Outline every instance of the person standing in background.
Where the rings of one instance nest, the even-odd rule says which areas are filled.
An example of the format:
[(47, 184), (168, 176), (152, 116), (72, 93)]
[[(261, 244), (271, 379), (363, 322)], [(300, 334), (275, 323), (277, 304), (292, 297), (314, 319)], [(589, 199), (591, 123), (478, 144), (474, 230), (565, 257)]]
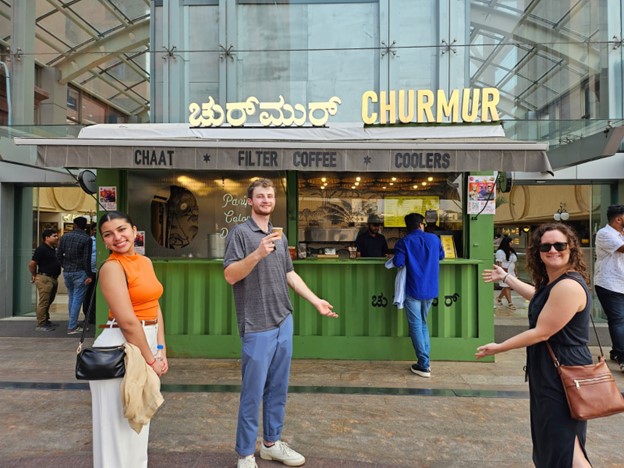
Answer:
[(78, 323), (79, 314), (88, 286), (91, 282), (91, 248), (92, 242), (90, 237), (85, 230), (87, 225), (86, 217), (76, 217), (73, 230), (66, 233), (61, 237), (56, 254), (63, 270), (63, 276), (68, 295), (68, 306), (69, 320), (67, 334), (74, 334), (82, 332), (82, 328)]
[(357, 249), (361, 257), (384, 257), (388, 252), (388, 245), (385, 236), (380, 232), (382, 224), (382, 220), (378, 216), (373, 214), (368, 217), (367, 230), (360, 232), (355, 240)]
[(45, 229), (42, 233), (42, 244), (34, 251), (32, 259), (29, 263), (28, 268), (31, 274), (31, 283), (34, 283), (38, 292), (38, 300), (36, 313), (37, 319), (37, 324), (36, 331), (48, 332), (53, 331), (54, 326), (50, 320), (49, 308), (55, 299), (58, 287), (58, 277), (61, 272), (61, 266), (56, 256), (56, 246), (58, 245), (59, 239), (57, 231), (52, 229)]
[(407, 271), (406, 279), (404, 304), (406, 311), (410, 335), (417, 359), (417, 363), (413, 364), (410, 369), (416, 375), (427, 378), (431, 377), (430, 358), (430, 339), (427, 322), (427, 317), (434, 298), (438, 297), (439, 283), (439, 262), (446, 256), (439, 237), (434, 234), (425, 232), (425, 220), (421, 214), (412, 213), (405, 216), (405, 223), (409, 233), (397, 242), (393, 259), (394, 266), (399, 268), (405, 266)]
[(608, 320), (608, 326), (612, 344), (612, 349), (610, 355), (611, 359), (617, 361), (621, 371), (624, 372), (624, 205), (612, 205), (607, 208), (607, 224), (597, 232), (595, 241), (596, 255), (594, 282), (596, 293)]
[[(515, 266), (518, 259), (515, 250), (511, 247), (512, 239), (508, 236), (504, 236), (495, 255), (496, 264), (511, 276), (516, 276), (516, 268)], [(504, 297), (507, 301), (509, 309), (515, 310), (516, 306), (512, 303), (511, 288), (506, 283), (501, 281), (499, 284), (501, 291), (496, 299), (497, 303), (501, 306), (503, 304), (502, 300)]]
[[(97, 273), (96, 262), (96, 245), (97, 223), (91, 223), (87, 229), (87, 231), (90, 235), (92, 244), (91, 245), (91, 270), (90, 274), (91, 282), (88, 286), (82, 306), (83, 312), (86, 318), (91, 298), (95, 292), (95, 281)], [(92, 312), (89, 318), (89, 323), (95, 324), (96, 320), (95, 314), (96, 304), (96, 297), (93, 297), (93, 307)]]

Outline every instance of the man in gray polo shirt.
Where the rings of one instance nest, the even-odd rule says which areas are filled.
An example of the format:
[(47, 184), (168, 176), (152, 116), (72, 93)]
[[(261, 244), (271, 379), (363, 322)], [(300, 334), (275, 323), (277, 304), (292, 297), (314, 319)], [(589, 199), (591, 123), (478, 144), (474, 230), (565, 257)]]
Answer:
[(292, 352), (293, 319), (291, 314), (293, 310), (288, 293), (289, 286), (298, 294), (312, 304), (321, 315), (334, 318), (338, 315), (332, 311), (333, 306), (313, 293), (294, 269), (288, 250), (288, 241), (282, 233), (272, 233), (271, 215), (275, 207), (275, 190), (271, 179), (258, 179), (249, 186), (247, 203), (251, 208), (251, 216), (247, 221), (234, 227), (227, 236), (224, 263), (224, 275), (227, 282), (233, 286), (239, 332), (242, 342), (242, 381), (236, 440), (236, 450), (239, 456), (237, 468), (256, 468), (255, 453), (261, 402), (263, 406), (263, 442), (259, 453), (262, 459), (279, 461), (289, 466), (302, 466), (306, 459), (281, 441)]

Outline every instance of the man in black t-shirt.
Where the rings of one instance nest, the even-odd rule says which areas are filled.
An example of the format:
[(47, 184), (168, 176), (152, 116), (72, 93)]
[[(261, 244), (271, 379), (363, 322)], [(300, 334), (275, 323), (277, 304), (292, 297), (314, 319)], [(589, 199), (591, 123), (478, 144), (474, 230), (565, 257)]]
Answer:
[(377, 215), (370, 215), (368, 219), (368, 226), (367, 230), (360, 233), (356, 239), (356, 247), (361, 257), (384, 257), (388, 252), (388, 247), (386, 239), (380, 232), (382, 221)]
[(53, 330), (53, 325), (50, 321), (49, 309), (55, 298), (58, 287), (58, 277), (61, 272), (61, 267), (56, 255), (56, 246), (58, 245), (59, 239), (57, 231), (52, 229), (45, 229), (42, 233), (43, 243), (36, 249), (28, 266), (31, 276), (31, 282), (35, 284), (38, 292), (37, 314), (37, 325), (36, 330), (46, 332)]

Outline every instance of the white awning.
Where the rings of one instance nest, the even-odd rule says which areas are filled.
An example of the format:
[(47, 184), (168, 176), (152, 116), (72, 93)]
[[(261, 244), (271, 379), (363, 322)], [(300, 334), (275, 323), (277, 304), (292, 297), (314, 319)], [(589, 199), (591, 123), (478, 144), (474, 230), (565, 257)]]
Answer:
[(15, 143), (19, 145), (37, 145), (38, 165), (45, 167), (142, 169), (236, 170), (271, 171), (281, 170), (357, 172), (461, 172), (494, 171), (553, 172), (546, 153), (548, 145), (543, 143), (516, 141), (505, 138), (503, 129), (498, 125), (460, 125), (385, 127), (334, 126), (330, 128), (191, 128), (186, 124), (101, 124), (84, 128), (78, 138), (42, 139), (16, 138)]

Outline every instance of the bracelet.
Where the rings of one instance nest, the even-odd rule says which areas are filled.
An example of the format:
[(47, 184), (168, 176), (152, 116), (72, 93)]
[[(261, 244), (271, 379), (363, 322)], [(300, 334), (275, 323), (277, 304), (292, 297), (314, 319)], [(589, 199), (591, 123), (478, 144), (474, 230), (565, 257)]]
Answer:
[(510, 274), (511, 273), (507, 273), (504, 277), (502, 281), (504, 283), (505, 283), (507, 278)]
[(154, 360), (150, 363), (146, 363), (151, 367), (156, 363), (157, 359), (155, 357)]

